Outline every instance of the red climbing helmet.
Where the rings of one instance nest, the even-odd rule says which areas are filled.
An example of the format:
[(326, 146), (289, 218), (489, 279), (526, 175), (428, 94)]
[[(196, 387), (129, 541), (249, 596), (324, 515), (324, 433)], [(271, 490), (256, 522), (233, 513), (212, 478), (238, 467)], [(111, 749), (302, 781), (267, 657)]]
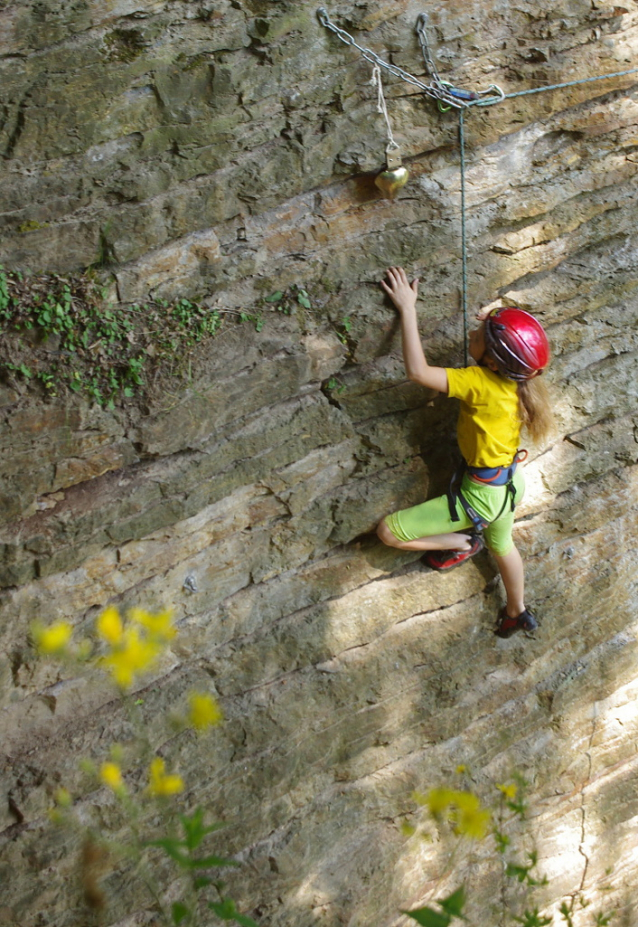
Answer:
[(529, 313), (517, 307), (504, 307), (495, 310), (487, 317), (485, 327), (486, 346), (503, 376), (518, 381), (528, 380), (538, 375), (549, 362), (550, 352), (547, 336), (541, 324)]

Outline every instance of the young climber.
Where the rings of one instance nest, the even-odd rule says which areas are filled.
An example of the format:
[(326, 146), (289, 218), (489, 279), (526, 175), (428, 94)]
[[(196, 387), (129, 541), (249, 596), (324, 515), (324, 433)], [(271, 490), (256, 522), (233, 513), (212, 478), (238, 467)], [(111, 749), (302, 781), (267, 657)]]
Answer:
[(381, 285), (400, 313), (403, 354), (408, 377), (414, 382), (461, 400), (457, 436), (464, 463), (447, 494), (385, 517), (376, 530), (383, 543), (399, 549), (425, 551), (424, 561), (434, 569), (450, 569), (476, 554), (483, 548), (482, 531), (500, 572), (506, 590), (506, 604), (499, 614), (496, 635), (507, 637), (519, 630), (532, 631), (538, 626), (534, 615), (524, 606), (524, 565), (512, 538), (514, 509), (524, 494), (524, 480), (518, 463), (523, 457), (518, 448), (521, 426), (525, 426), (533, 439), (542, 440), (551, 429), (552, 415), (546, 391), (536, 377), (549, 362), (549, 345), (543, 328), (535, 318), (521, 309), (510, 307), (478, 313), (481, 326), (470, 334), (469, 353), (478, 366), (457, 369), (430, 366), (425, 358), (417, 326), (416, 304), (418, 292), (418, 278), (410, 284), (403, 268), (391, 267)]

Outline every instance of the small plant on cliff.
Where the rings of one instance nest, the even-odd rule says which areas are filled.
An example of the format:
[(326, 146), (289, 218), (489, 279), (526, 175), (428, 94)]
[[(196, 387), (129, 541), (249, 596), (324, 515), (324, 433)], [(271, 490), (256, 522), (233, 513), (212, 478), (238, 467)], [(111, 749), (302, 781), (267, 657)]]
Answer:
[(142, 304), (121, 305), (108, 302), (108, 290), (91, 274), (63, 276), (53, 274), (27, 275), (3, 270), (0, 266), (0, 332), (5, 336), (0, 347), (0, 372), (9, 378), (42, 384), (46, 395), (53, 396), (66, 389), (85, 396), (105, 407), (112, 409), (117, 402), (148, 390), (150, 379), (163, 373), (170, 376), (181, 375), (188, 366), (191, 353), (201, 342), (214, 336), (220, 328), (222, 319), (219, 311), (184, 298), (172, 302), (158, 299)]
[(256, 311), (215, 309), (195, 300), (181, 298), (171, 301), (158, 298), (142, 303), (121, 304), (109, 301), (109, 290), (93, 272), (75, 275), (29, 274), (4, 270), (0, 264), (0, 346), (0, 376), (12, 382), (39, 386), (47, 397), (56, 396), (67, 390), (84, 396), (109, 410), (125, 400), (161, 389), (166, 378), (181, 377), (190, 379), (199, 346), (213, 338), (220, 332), (225, 316), (240, 322), (251, 322), (261, 332), (265, 309), (286, 314), (312, 307), (307, 291), (296, 285), (260, 300)]
[(294, 284), (286, 290), (278, 290), (263, 298), (263, 303), (276, 311), (290, 316), (294, 311), (300, 307), (303, 309), (312, 309), (311, 301), (307, 290), (296, 284)]
[[(96, 625), (96, 641), (83, 640), (74, 645), (72, 625), (62, 621), (46, 627), (37, 624), (32, 627), (32, 637), (40, 654), (75, 664), (91, 662), (107, 673), (122, 698), (130, 727), (135, 732), (132, 745), (113, 744), (98, 762), (83, 760), (82, 767), (93, 789), (102, 789), (113, 812), (109, 817), (119, 836), (106, 831), (105, 816), (88, 808), (86, 799), (74, 799), (68, 789), (58, 787), (50, 817), (55, 824), (68, 827), (81, 837), (82, 848), (80, 866), (86, 906), (95, 912), (103, 911), (108, 904), (102, 882), (115, 865), (128, 882), (131, 872), (144, 883), (152, 899), (152, 913), (170, 927), (210, 924), (211, 911), (221, 921), (233, 921), (243, 927), (258, 927), (251, 918), (237, 910), (235, 902), (224, 893), (224, 883), (211, 874), (216, 870), (236, 867), (238, 863), (205, 849), (208, 837), (223, 825), (206, 825), (200, 806), (189, 812), (178, 805), (185, 786), (181, 775), (167, 769), (167, 761), (152, 745), (147, 723), (140, 712), (145, 700), (132, 695), (133, 687), (141, 676), (156, 666), (176, 632), (168, 612), (153, 614), (141, 609), (131, 609), (125, 621), (116, 608), (109, 607), (99, 615)], [(222, 711), (211, 693), (193, 691), (188, 695), (188, 708), (170, 719), (173, 735), (191, 729), (201, 733), (221, 723)], [(165, 857), (166, 864), (162, 867), (158, 854)], [(176, 873), (180, 890), (174, 887)], [(160, 868), (164, 885), (156, 873)], [(98, 804), (104, 806), (103, 793)], [(171, 875), (170, 866), (178, 870)]]
[[(526, 782), (520, 774), (514, 774), (511, 781), (495, 785), (499, 798), (485, 806), (471, 789), (433, 788), (425, 796), (417, 792), (414, 796), (416, 803), (425, 808), (427, 814), (415, 826), (405, 823), (403, 830), (407, 837), (430, 839), (428, 820), (443, 829), (448, 828), (458, 837), (443, 872), (451, 876), (456, 855), (462, 840), (479, 841), (492, 839), (493, 861), (504, 875), (498, 905), (498, 924), (518, 924), (524, 927), (546, 927), (554, 923), (553, 916), (542, 912), (531, 902), (534, 889), (547, 884), (547, 878), (538, 873), (538, 854), (535, 848), (523, 853), (517, 845), (516, 838), (508, 832), (511, 824), (525, 822), (527, 806), (525, 798)], [(452, 893), (434, 901), (435, 908), (429, 905), (401, 912), (424, 927), (448, 927), (456, 920), (470, 923), (466, 911), (467, 893), (462, 885)], [(574, 927), (574, 915), (577, 904), (584, 908), (589, 904), (578, 890), (571, 897), (569, 903), (563, 902), (558, 910), (566, 927)], [(591, 921), (597, 927), (610, 924), (614, 913), (597, 912)], [(466, 766), (459, 766), (456, 774), (467, 776)], [(518, 891), (513, 895), (508, 889), (508, 885), (518, 885)], [(482, 865), (487, 861), (483, 854)]]

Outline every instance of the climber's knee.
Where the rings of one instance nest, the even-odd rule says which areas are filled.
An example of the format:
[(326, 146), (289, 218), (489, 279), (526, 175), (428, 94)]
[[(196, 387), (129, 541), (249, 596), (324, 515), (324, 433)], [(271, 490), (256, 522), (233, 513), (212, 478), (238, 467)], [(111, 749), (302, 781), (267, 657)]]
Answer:
[(376, 532), (378, 537), (385, 545), (393, 547), (399, 546), (400, 542), (396, 537), (388, 526), (384, 518), (379, 524)]

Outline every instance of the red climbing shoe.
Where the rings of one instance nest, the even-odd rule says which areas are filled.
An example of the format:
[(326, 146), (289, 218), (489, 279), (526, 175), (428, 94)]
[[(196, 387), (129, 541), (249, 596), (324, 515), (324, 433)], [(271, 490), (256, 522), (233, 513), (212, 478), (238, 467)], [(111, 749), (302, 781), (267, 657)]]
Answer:
[(537, 629), (538, 625), (537, 621), (533, 613), (526, 609), (515, 618), (508, 616), (504, 606), (499, 613), (499, 622), (494, 634), (502, 638), (508, 638), (518, 631), (522, 630), (527, 633), (531, 633)]
[(483, 539), (478, 535), (470, 535), (470, 547), (466, 550), (435, 550), (426, 552), (421, 559), (426, 565), (435, 570), (440, 571), (447, 571), (463, 563), (470, 558), (478, 553), (483, 549), (484, 545)]

